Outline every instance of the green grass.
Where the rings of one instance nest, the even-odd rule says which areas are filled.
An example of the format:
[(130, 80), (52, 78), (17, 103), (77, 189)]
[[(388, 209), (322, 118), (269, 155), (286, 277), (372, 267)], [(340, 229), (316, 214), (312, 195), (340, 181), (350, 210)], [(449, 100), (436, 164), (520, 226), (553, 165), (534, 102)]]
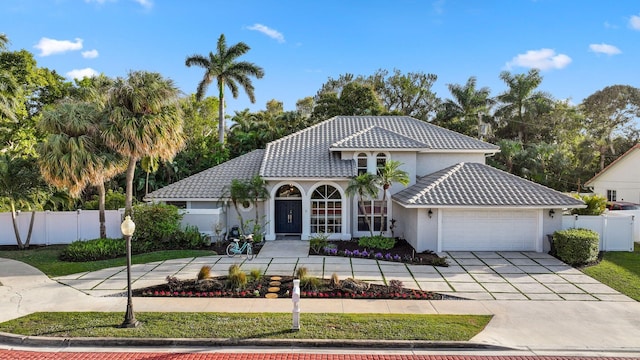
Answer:
[[(126, 265), (126, 257), (107, 260), (88, 262), (68, 262), (59, 260), (59, 255), (66, 245), (53, 245), (45, 247), (36, 247), (25, 250), (0, 250), (0, 257), (12, 259), (26, 263), (35, 267), (50, 277), (54, 277), (83, 272), (100, 270), (101, 269)], [(132, 255), (132, 264), (138, 264), (171, 259), (213, 255), (216, 253), (208, 250), (168, 250), (136, 255)]]
[(605, 253), (604, 258), (599, 264), (583, 269), (583, 272), (604, 284), (632, 298), (637, 301), (640, 301), (640, 244), (635, 243), (634, 248), (634, 252), (609, 252)]
[(75, 337), (180, 338), (221, 338), (244, 339), (341, 339), (467, 341), (484, 329), (492, 316), (454, 315), (377, 314), (321, 314), (303, 313), (300, 317), (301, 329), (297, 332), (291, 332), (291, 314), (281, 313), (137, 313), (136, 318), (143, 323), (140, 327), (133, 329), (121, 329), (117, 326), (123, 322), (123, 313), (82, 312), (66, 313), (36, 313), (0, 324), (0, 331), (29, 336)]

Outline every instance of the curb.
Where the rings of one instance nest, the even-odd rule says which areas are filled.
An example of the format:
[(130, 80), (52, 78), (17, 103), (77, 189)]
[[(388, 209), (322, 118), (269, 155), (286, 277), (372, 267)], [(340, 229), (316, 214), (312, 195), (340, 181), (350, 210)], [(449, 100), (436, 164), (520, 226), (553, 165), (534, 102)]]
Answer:
[(512, 348), (487, 344), (458, 341), (443, 342), (416, 340), (352, 340), (306, 339), (258, 339), (214, 338), (210, 339), (198, 338), (109, 338), (100, 337), (92, 338), (81, 337), (73, 338), (34, 336), (26, 336), (0, 332), (0, 344), (17, 346), (38, 347), (63, 347), (67, 348), (78, 347), (207, 347), (226, 347), (233, 346), (244, 347), (248, 346), (269, 348), (278, 347), (321, 348), (357, 348), (380, 349), (448, 349), (473, 350), (518, 350)]

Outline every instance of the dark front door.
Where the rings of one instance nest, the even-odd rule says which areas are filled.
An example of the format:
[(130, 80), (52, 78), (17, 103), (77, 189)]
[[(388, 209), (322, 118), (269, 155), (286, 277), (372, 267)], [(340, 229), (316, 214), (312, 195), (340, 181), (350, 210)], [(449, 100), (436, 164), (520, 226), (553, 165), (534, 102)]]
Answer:
[(299, 198), (295, 200), (275, 200), (275, 233), (302, 233), (302, 202)]

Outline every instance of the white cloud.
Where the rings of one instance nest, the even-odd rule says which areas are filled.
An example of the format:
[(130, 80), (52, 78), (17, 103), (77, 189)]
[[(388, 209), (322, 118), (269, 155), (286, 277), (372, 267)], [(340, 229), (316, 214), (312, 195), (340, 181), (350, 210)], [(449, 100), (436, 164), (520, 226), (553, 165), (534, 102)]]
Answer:
[(82, 44), (83, 40), (77, 37), (74, 42), (67, 40), (57, 40), (44, 37), (33, 47), (40, 50), (40, 56), (47, 56), (55, 54), (63, 53), (69, 51), (73, 51), (82, 49)]
[(85, 58), (90, 59), (97, 58), (99, 55), (98, 51), (95, 49), (91, 50), (85, 51), (81, 53), (82, 57)]
[(632, 29), (639, 30), (640, 30), (640, 16), (634, 15), (632, 15), (629, 21), (629, 25)]
[(94, 77), (99, 75), (99, 73), (95, 70), (91, 68), (85, 68), (83, 69), (75, 69), (70, 71), (66, 73), (67, 77), (71, 79), (82, 79), (86, 77)]
[(445, 12), (444, 11), (445, 0), (437, 0), (432, 3), (432, 7), (434, 11), (437, 15), (441, 15)]
[(554, 50), (544, 48), (539, 50), (530, 50), (523, 54), (519, 54), (506, 64), (507, 69), (511, 69), (513, 67), (517, 67), (534, 68), (542, 70), (555, 69), (561, 69), (567, 66), (572, 60), (570, 57), (564, 54), (556, 54)]
[(590, 44), (589, 47), (591, 51), (597, 53), (601, 53), (609, 55), (614, 55), (622, 53), (620, 49), (615, 46), (607, 44), (601, 43), (603, 44)]
[(151, 0), (132, 0), (144, 7), (148, 9), (152, 8), (153, 6), (153, 1)]
[(280, 43), (284, 43), (285, 42), (284, 35), (276, 30), (268, 27), (264, 25), (256, 23), (255, 25), (246, 28), (248, 29), (258, 31), (276, 40)]

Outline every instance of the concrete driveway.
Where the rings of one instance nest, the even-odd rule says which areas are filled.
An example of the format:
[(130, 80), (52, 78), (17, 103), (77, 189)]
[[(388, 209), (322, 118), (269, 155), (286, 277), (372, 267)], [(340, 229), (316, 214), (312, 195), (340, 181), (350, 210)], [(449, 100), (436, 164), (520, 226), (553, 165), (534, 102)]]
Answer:
[[(400, 263), (356, 258), (313, 256), (296, 256), (304, 253), (270, 253), (261, 251), (260, 256), (250, 261), (243, 257), (216, 256), (170, 260), (132, 266), (133, 288), (142, 288), (163, 283), (168, 275), (184, 279), (195, 278), (201, 267), (205, 265), (212, 266), (212, 276), (226, 275), (230, 264), (239, 263), (244, 270), (260, 269), (264, 274), (279, 275), (293, 275), (298, 267), (306, 267), (311, 275), (328, 278), (335, 273), (341, 280), (350, 277), (383, 285), (391, 280), (401, 280), (405, 287), (431, 291), (472, 300), (528, 300), (551, 301), (555, 300), (632, 302), (635, 301), (602, 284), (577, 270), (546, 254), (531, 252), (450, 252), (439, 255), (447, 256), (450, 267), (439, 267), (420, 265), (408, 265)], [(53, 279), (61, 283), (95, 296), (109, 295), (126, 291), (126, 271), (124, 267), (120, 267), (64, 276)]]

